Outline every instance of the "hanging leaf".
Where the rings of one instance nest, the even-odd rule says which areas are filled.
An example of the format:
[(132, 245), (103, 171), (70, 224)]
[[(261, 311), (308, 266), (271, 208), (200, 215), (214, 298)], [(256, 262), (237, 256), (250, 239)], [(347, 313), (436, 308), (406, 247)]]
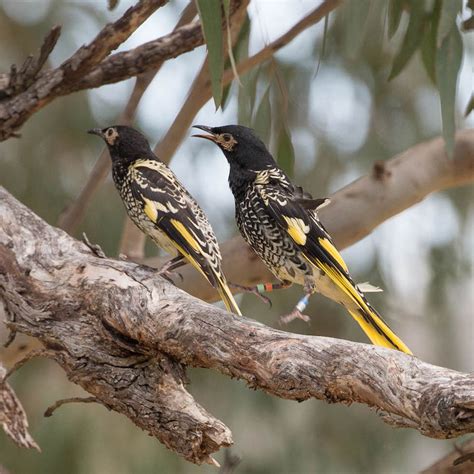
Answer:
[(211, 81), (211, 87), (216, 109), (220, 106), (222, 98), (222, 77), (224, 65), (222, 32), (221, 27), (222, 21), (221, 4), (221, 0), (197, 0), (197, 5), (208, 52), (208, 58), (209, 70)]
[(462, 0), (445, 0), (442, 5), (441, 16), (439, 21), (439, 25), (437, 39), (437, 47), (439, 48), (448, 34), (450, 33), (456, 22), (457, 16), (461, 9), (462, 5)]
[(281, 128), (278, 141), (277, 156), (277, 162), (281, 167), (290, 177), (293, 176), (294, 171), (295, 155), (290, 133), (288, 128), (284, 124)]
[(258, 135), (264, 142), (268, 144), (270, 136), (271, 128), (271, 113), (270, 90), (270, 86), (268, 86), (262, 97), (257, 110), (255, 116), (253, 123), (253, 127)]
[(353, 59), (357, 57), (359, 53), (365, 38), (365, 34), (366, 30), (365, 26), (367, 21), (370, 7), (370, 0), (348, 0), (344, 6), (344, 10), (343, 10), (345, 22), (344, 36), (345, 40), (345, 51), (348, 57)]
[(466, 107), (464, 115), (466, 118), (474, 109), (474, 94), (472, 94), (470, 99)]
[(454, 147), (455, 125), (455, 104), (457, 80), (462, 61), (463, 47), (462, 39), (459, 30), (455, 24), (449, 33), (444, 39), (440, 47), (437, 51), (436, 60), (436, 76), (440, 97), (443, 128), (443, 135), (448, 153), (452, 154)]
[[(236, 61), (240, 62), (243, 60), (248, 58), (249, 48), (250, 26), (250, 20), (247, 14), (240, 31), (237, 39), (233, 48), (233, 56)], [(229, 95), (232, 84), (232, 82), (224, 87), (222, 100), (221, 105), (222, 109), (224, 110), (228, 104)], [(231, 63), (230, 58), (227, 58), (225, 65), (225, 70), (231, 67)], [(240, 86), (243, 87), (243, 81), (242, 79)]]
[(404, 0), (390, 0), (388, 7), (388, 35), (389, 39), (392, 38), (395, 33), (398, 29), (400, 22), (403, 10), (403, 6)]
[(320, 68), (321, 62), (324, 57), (325, 53), (327, 38), (329, 19), (329, 15), (330, 14), (326, 15), (324, 19), (324, 23), (323, 36), (322, 43), (317, 65), (315, 72), (313, 76), (313, 80), (317, 76)]
[(400, 49), (394, 59), (391, 71), (388, 80), (390, 80), (397, 76), (404, 68), (415, 52), (420, 44), (423, 38), (424, 27), (427, 20), (427, 16), (424, 10), (424, 2), (418, 0), (414, 0), (411, 4), (409, 23)]
[(425, 69), (428, 75), (433, 82), (436, 83), (436, 72), (435, 68), (437, 44), (437, 34), (441, 11), (442, 0), (435, 0), (431, 14), (426, 26), (421, 47), (422, 58)]

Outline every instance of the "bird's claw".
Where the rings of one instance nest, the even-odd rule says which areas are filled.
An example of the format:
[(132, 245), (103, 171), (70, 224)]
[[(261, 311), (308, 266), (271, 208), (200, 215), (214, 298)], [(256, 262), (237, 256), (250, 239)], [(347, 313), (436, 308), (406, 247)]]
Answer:
[(310, 317), (304, 314), (299, 310), (296, 307), (294, 310), (287, 314), (279, 317), (279, 323), (281, 326), (289, 324), (291, 322), (296, 319), (300, 319), (307, 323), (311, 322), (310, 321)]
[(266, 296), (261, 293), (255, 288), (232, 283), (229, 283), (229, 286), (241, 291), (241, 292), (245, 293), (249, 293), (253, 294), (263, 301), (264, 303), (268, 304), (270, 308), (272, 307), (272, 303), (269, 297)]

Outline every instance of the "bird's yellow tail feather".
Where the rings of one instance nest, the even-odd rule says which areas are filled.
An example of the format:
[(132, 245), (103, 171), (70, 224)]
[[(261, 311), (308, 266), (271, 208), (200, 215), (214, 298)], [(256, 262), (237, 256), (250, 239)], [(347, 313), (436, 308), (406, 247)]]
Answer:
[(360, 313), (357, 311), (353, 311), (349, 310), (349, 313), (353, 316), (372, 343), (379, 346), (398, 350), (408, 354), (413, 354), (410, 350), (403, 342), (388, 326), (375, 311), (372, 311), (368, 314), (365, 310), (361, 308)]
[(240, 310), (226, 282), (222, 277), (216, 276), (217, 284), (217, 290), (228, 311), (240, 316), (242, 315)]

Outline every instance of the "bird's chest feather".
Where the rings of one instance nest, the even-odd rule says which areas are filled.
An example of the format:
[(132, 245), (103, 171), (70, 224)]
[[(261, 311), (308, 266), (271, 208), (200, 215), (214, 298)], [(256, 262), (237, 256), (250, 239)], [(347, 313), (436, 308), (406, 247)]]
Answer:
[(299, 282), (307, 271), (307, 264), (292, 240), (271, 218), (259, 194), (254, 189), (249, 189), (243, 199), (236, 203), (236, 220), (240, 231), (244, 238), (270, 269), (279, 279)]

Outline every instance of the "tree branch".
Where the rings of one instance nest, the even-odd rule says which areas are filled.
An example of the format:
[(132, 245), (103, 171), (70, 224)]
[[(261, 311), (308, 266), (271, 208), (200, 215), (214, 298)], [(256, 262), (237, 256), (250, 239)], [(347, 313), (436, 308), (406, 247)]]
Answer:
[(253, 388), (259, 388), (275, 396), (300, 401), (311, 398), (348, 404), (356, 402), (375, 408), (385, 422), (395, 426), (412, 427), (429, 437), (444, 438), (459, 436), (474, 430), (474, 376), (427, 364), (414, 357), (374, 346), (329, 338), (298, 335), (275, 330), (248, 319), (232, 317), (226, 312), (195, 299), (157, 276), (152, 269), (131, 263), (97, 257), (84, 245), (58, 229), (49, 226), (0, 188), (0, 212), (3, 218), (0, 230), (0, 296), (5, 302), (10, 318), (9, 324), (18, 331), (39, 338), (66, 372), (70, 380), (80, 385), (107, 407), (127, 416), (137, 425), (192, 462), (212, 462), (209, 454), (233, 442), (228, 428), (198, 405), (184, 387), (185, 379), (184, 367), (188, 365), (215, 369), (227, 375), (245, 380)]
[[(447, 156), (443, 139), (440, 137), (417, 145), (387, 161), (375, 163), (371, 172), (338, 191), (331, 198), (331, 203), (320, 211), (320, 217), (325, 226), (333, 237), (339, 249), (344, 249), (371, 233), (375, 228), (386, 220), (422, 200), (431, 193), (449, 188), (468, 184), (474, 182), (474, 129), (457, 132), (453, 158)], [(262, 262), (239, 236), (221, 244), (224, 271), (229, 281), (246, 285), (252, 285), (266, 281), (272, 281), (274, 277), (268, 271)], [(188, 265), (179, 269), (179, 273), (184, 277), (182, 281), (176, 281), (178, 286), (193, 295), (207, 301), (216, 301), (219, 295)], [(148, 265), (158, 268), (163, 264), (163, 259), (154, 257), (143, 261)], [(311, 188), (307, 190), (317, 195)]]
[[(98, 87), (106, 84), (118, 82), (154, 69), (163, 62), (192, 50), (204, 42), (201, 26), (198, 20), (177, 29), (162, 37), (139, 46), (129, 51), (117, 53), (109, 56), (97, 64), (95, 58), (102, 58), (107, 49), (114, 48), (117, 44), (110, 38), (110, 32), (101, 32), (96, 39), (104, 35), (105, 39), (105, 48), (99, 47), (93, 42), (94, 47), (87, 47), (80, 55), (81, 49), (59, 67), (42, 73), (32, 85), (25, 91), (7, 100), (0, 102), (0, 140), (4, 140), (9, 137), (34, 113), (57, 97), (81, 90)], [(123, 17), (113, 24), (112, 29), (116, 25), (124, 30), (115, 30), (116, 38), (124, 40), (131, 31), (127, 24), (137, 24), (137, 17), (132, 15), (131, 10), (137, 9), (142, 12), (148, 12), (147, 5), (156, 5), (155, 9), (164, 2), (157, 0), (148, 2), (144, 0), (125, 13)], [(241, 0), (232, 0), (230, 10), (232, 15), (240, 5)]]

